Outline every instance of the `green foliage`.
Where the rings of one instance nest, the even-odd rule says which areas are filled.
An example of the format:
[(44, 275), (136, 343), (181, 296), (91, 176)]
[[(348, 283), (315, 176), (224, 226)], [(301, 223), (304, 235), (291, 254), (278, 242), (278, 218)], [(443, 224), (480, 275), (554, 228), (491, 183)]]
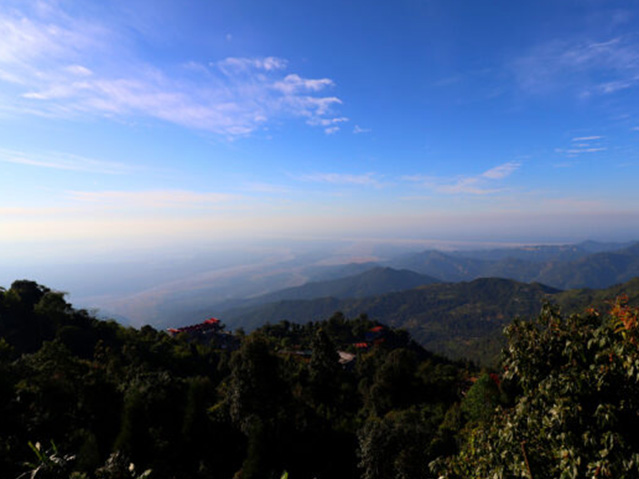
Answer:
[(40, 443), (33, 444), (31, 441), (27, 444), (36, 457), (36, 462), (27, 462), (26, 464), (31, 470), (20, 475), (17, 479), (55, 479), (67, 477), (71, 472), (73, 463), (76, 457), (72, 455), (61, 455), (55, 443), (51, 441), (49, 450), (42, 450)]
[(420, 408), (413, 407), (402, 411), (394, 411), (381, 418), (373, 417), (369, 418), (359, 432), (360, 452), (360, 465), (363, 479), (375, 479), (396, 478), (401, 479), (424, 478), (429, 477), (428, 463), (433, 459), (432, 445), (437, 429), (437, 425), (442, 421), (442, 409), (424, 407)]
[(340, 392), (341, 376), (342, 369), (339, 363), (339, 356), (337, 352), (335, 344), (323, 329), (318, 329), (311, 344), (312, 355), (308, 366), (309, 374), (309, 383), (313, 402), (318, 405), (335, 406)]
[(500, 402), (500, 392), (495, 378), (488, 374), (482, 374), (467, 392), (461, 404), (461, 410), (469, 422), (475, 422), (487, 421), (492, 417), (495, 408)]
[[(446, 439), (441, 432), (446, 411), (458, 400), (463, 377), (467, 376), (462, 366), (426, 352), (404, 331), (383, 327), (383, 339), (364, 352), (356, 348), (378, 324), (362, 315), (352, 320), (337, 312), (327, 320), (302, 325), (286, 322), (266, 326), (252, 335), (240, 335), (241, 347), (233, 353), (190, 340), (187, 334), (173, 337), (147, 326), (138, 330), (99, 320), (65, 302), (64, 295), (29, 281), (18, 281), (8, 291), (0, 290), (0, 469), (4, 478), (35, 477), (62, 479), (223, 478), (279, 478), (285, 470), (294, 478), (352, 478), (378, 467), (378, 457), (389, 458), (393, 477), (415, 477), (442, 448)], [(36, 462), (28, 443), (52, 439), (59, 448), (39, 452)], [(338, 350), (356, 355), (350, 364), (340, 364)], [(386, 448), (387, 433), (397, 447)]]
[(426, 349), (457, 359), (469, 359), (485, 365), (492, 365), (503, 345), (502, 330), (515, 317), (532, 317), (538, 313), (544, 300), (560, 291), (538, 284), (526, 284), (498, 278), (485, 278), (466, 283), (449, 283), (431, 284), (414, 289), (357, 299), (347, 299), (323, 298), (306, 301), (284, 301), (226, 313), (227, 319), (235, 324), (256, 327), (268, 321), (278, 321), (282, 318), (287, 318), (293, 323), (303, 323), (320, 320), (330, 316), (335, 311), (341, 311), (346, 315), (354, 317), (363, 313), (395, 328), (404, 329)]
[(565, 317), (555, 308), (547, 306), (535, 322), (516, 321), (506, 329), (508, 344), (503, 363), (506, 380), (515, 382), (521, 392), (512, 408), (499, 408), (491, 418), (476, 426), (470, 425), (463, 433), (463, 445), (458, 455), (435, 463), (434, 468), (446, 478), (494, 477), (499, 478), (522, 477), (574, 479), (581, 478), (633, 478), (639, 476), (639, 351), (638, 312), (617, 301), (609, 315), (602, 315), (593, 310), (583, 314)]

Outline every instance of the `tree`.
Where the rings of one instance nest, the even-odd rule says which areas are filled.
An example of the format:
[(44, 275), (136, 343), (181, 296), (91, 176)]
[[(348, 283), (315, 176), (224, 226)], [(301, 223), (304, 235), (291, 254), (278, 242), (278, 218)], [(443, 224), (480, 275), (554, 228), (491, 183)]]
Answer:
[(288, 387), (280, 376), (278, 360), (270, 351), (268, 343), (263, 337), (251, 336), (245, 340), (242, 346), (234, 355), (231, 361), (230, 389), (228, 394), (230, 414), (233, 421), (247, 437), (248, 441), (247, 457), (244, 463), (242, 477), (246, 479), (268, 477), (268, 471), (276, 470), (278, 460), (277, 447), (280, 440), (280, 433), (286, 422)]
[(370, 416), (358, 433), (359, 442), (360, 464), (363, 479), (385, 479), (390, 478), (399, 479), (430, 478), (428, 465), (432, 458), (430, 449), (441, 415), (429, 408), (420, 409), (413, 407), (403, 411), (394, 411), (381, 418)]
[(335, 405), (338, 399), (339, 393), (340, 381), (342, 369), (339, 363), (339, 356), (336, 350), (336, 346), (323, 329), (319, 328), (316, 333), (311, 344), (312, 354), (309, 366), (309, 378), (312, 398), (315, 403), (326, 406)]
[(639, 312), (626, 306), (622, 297), (615, 302), (609, 314), (603, 315), (594, 310), (566, 317), (552, 306), (545, 306), (537, 320), (531, 322), (515, 321), (506, 330), (508, 344), (503, 362), (505, 379), (516, 382), (521, 392), (512, 408), (498, 408), (492, 419), (478, 426), (468, 428), (462, 433), (463, 445), (457, 457), (437, 461), (432, 467), (447, 479), (484, 477), (505, 478), (518, 477), (575, 479), (582, 478), (639, 478)]
[(417, 359), (415, 353), (402, 347), (394, 350), (387, 354), (384, 361), (374, 374), (374, 381), (369, 393), (369, 397), (376, 415), (382, 416), (393, 409), (402, 409), (420, 400), (420, 385), (416, 377), (417, 367)]

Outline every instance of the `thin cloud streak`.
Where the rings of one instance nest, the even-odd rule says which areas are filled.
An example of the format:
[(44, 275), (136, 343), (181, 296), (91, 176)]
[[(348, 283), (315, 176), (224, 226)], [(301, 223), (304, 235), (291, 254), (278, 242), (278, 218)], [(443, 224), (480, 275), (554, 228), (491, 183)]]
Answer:
[(225, 203), (243, 198), (239, 195), (207, 192), (203, 193), (190, 191), (178, 190), (152, 190), (150, 191), (68, 191), (67, 195), (72, 201), (84, 203), (94, 203), (104, 205), (123, 205), (133, 207), (148, 206), (155, 207), (186, 206), (205, 206), (222, 203)]
[(75, 155), (54, 152), (48, 153), (32, 153), (10, 150), (0, 149), (0, 162), (18, 164), (33, 167), (37, 167), (79, 172), (120, 175), (132, 172), (134, 169), (127, 165), (120, 163), (102, 161)]
[[(530, 94), (546, 94), (567, 89), (573, 91), (576, 96), (583, 98), (596, 94), (603, 95), (613, 94), (618, 91), (639, 85), (639, 44), (634, 36), (620, 36), (602, 41), (551, 41), (537, 45), (526, 54), (516, 59), (511, 65), (511, 69), (519, 88)], [(602, 83), (600, 77), (613, 78)]]
[(255, 182), (244, 184), (243, 190), (254, 193), (258, 193), (281, 194), (290, 193), (293, 191), (290, 187), (281, 185), (267, 183)]
[(497, 188), (492, 186), (495, 181), (503, 180), (511, 175), (521, 167), (521, 162), (511, 161), (485, 171), (477, 176), (472, 176), (460, 177), (452, 179), (433, 176), (416, 175), (404, 176), (401, 179), (405, 181), (418, 183), (422, 186), (438, 193), (451, 194), (489, 195), (505, 191), (505, 188)]
[(340, 185), (358, 185), (362, 186), (379, 185), (379, 182), (376, 177), (375, 173), (370, 172), (364, 174), (358, 175), (334, 173), (314, 173), (300, 176), (296, 178), (301, 181), (333, 184)]
[(566, 148), (555, 148), (556, 153), (564, 154), (569, 157), (573, 157), (578, 155), (602, 152), (607, 150), (607, 147), (601, 146), (601, 141), (604, 137), (600, 135), (592, 135), (590, 136), (574, 137), (571, 141), (572, 144)]
[(509, 176), (514, 172), (521, 167), (521, 162), (511, 161), (498, 166), (488, 170), (482, 173), (481, 177), (491, 179), (501, 179), (505, 178)]
[(586, 136), (582, 137), (576, 137), (572, 139), (573, 142), (588, 141), (598, 140), (604, 138), (601, 136)]
[(372, 130), (367, 128), (363, 128), (358, 125), (355, 125), (353, 129), (353, 133), (355, 134), (359, 134), (368, 133), (372, 131)]

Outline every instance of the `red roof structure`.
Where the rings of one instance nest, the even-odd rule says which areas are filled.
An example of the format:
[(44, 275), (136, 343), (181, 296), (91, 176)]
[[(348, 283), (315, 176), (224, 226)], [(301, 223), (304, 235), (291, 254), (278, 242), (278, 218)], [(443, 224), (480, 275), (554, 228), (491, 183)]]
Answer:
[(191, 325), (178, 328), (168, 328), (167, 331), (173, 335), (184, 332), (191, 333), (202, 333), (210, 331), (216, 331), (220, 330), (221, 324), (219, 319), (212, 317), (199, 324)]

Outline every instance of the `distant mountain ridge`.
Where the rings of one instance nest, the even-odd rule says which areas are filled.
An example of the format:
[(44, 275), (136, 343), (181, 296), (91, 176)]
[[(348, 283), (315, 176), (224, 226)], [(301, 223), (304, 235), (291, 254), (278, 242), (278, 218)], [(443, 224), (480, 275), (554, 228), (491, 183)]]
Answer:
[(501, 347), (503, 338), (501, 333), (505, 325), (517, 317), (530, 318), (538, 314), (544, 302), (555, 303), (568, 312), (580, 312), (590, 304), (607, 310), (611, 300), (621, 294), (629, 295), (631, 305), (639, 306), (639, 278), (605, 289), (579, 289), (563, 291), (538, 283), (524, 283), (502, 278), (481, 278), (469, 282), (449, 283), (435, 283), (408, 290), (355, 299), (322, 298), (311, 300), (287, 300), (228, 311), (222, 316), (229, 327), (252, 329), (268, 322), (273, 323), (285, 320), (295, 323), (302, 323), (326, 319), (338, 311), (352, 318), (365, 313), (372, 319), (395, 327), (405, 329), (422, 345), (427, 349), (452, 358), (467, 358), (483, 363), (494, 361)]
[(560, 289), (579, 288), (601, 288), (624, 282), (639, 274), (639, 243), (604, 243), (588, 241), (572, 245), (535, 245), (494, 249), (446, 251), (430, 250), (393, 257), (374, 256), (358, 257), (354, 263), (339, 263), (339, 258), (326, 258), (315, 254), (299, 259), (286, 257), (284, 262), (275, 261), (224, 270), (213, 270), (158, 287), (126, 298), (116, 298), (116, 304), (106, 303), (104, 309), (133, 319), (132, 324), (150, 324), (162, 328), (179, 326), (196, 322), (205, 317), (220, 315), (229, 310), (288, 300), (303, 300), (323, 298), (360, 298), (409, 289), (435, 281), (448, 282), (472, 281), (479, 278), (501, 277), (525, 283), (538, 282)]
[(392, 267), (403, 268), (440, 278), (444, 281), (466, 281), (484, 277), (500, 277), (525, 282), (538, 282), (560, 289), (583, 288), (603, 288), (627, 281), (632, 278), (639, 275), (639, 243), (624, 243), (621, 248), (608, 251), (607, 247), (614, 248), (614, 244), (587, 242), (579, 245), (551, 246), (536, 246), (495, 250), (445, 253), (439, 251), (431, 250), (401, 257), (389, 262)]
[(240, 307), (245, 308), (283, 301), (308, 300), (323, 298), (331, 298), (342, 299), (353, 298), (357, 299), (380, 294), (401, 291), (410, 289), (420, 286), (440, 282), (437, 278), (407, 270), (398, 270), (387, 267), (374, 267), (361, 273), (332, 280), (310, 282), (300, 286), (283, 289), (270, 293), (242, 300), (234, 300), (215, 305), (216, 311), (224, 311)]

